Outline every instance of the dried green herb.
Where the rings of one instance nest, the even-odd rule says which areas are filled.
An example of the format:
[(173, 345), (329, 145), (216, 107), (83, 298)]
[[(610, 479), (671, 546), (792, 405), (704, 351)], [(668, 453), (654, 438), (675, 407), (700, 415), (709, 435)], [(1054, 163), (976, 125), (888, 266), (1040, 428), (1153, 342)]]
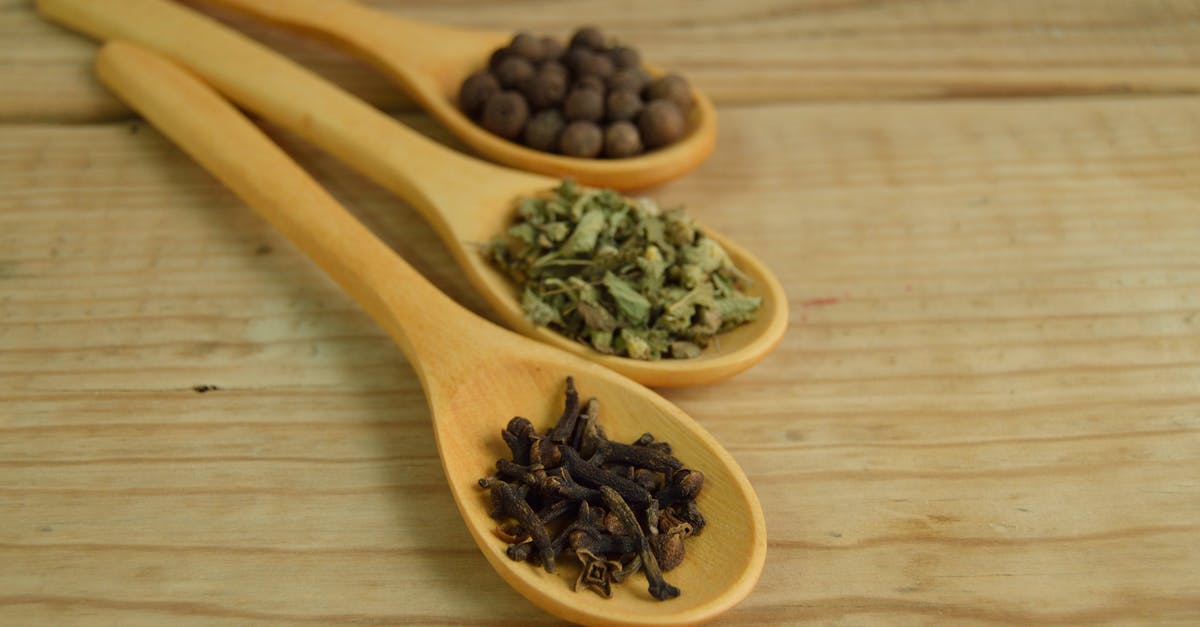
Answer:
[(518, 285), (524, 310), (533, 323), (551, 328), (601, 352), (646, 360), (695, 357), (719, 333), (754, 319), (761, 300), (742, 293), (748, 281), (717, 242), (708, 238), (680, 208), (661, 210), (651, 199), (629, 199), (612, 190), (588, 189), (567, 180), (548, 194), (518, 200), (516, 223), (487, 246), (491, 260)]

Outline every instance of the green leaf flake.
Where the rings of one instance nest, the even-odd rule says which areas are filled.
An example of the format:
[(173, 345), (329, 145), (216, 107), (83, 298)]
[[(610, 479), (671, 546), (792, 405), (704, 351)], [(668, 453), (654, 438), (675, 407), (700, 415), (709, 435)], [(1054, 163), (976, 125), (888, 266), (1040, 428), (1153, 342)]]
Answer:
[(542, 326), (548, 326), (553, 323), (561, 325), (563, 322), (560, 312), (540, 298), (531, 289), (526, 289), (522, 295), (521, 305), (526, 314), (533, 323)]
[(564, 256), (573, 256), (583, 254), (589, 254), (595, 249), (597, 240), (605, 226), (606, 217), (602, 209), (592, 209), (584, 213), (569, 237), (561, 246), (559, 253)]
[(602, 282), (615, 302), (619, 313), (626, 320), (635, 325), (643, 325), (648, 321), (651, 304), (646, 298), (629, 284), (609, 271), (604, 277)]

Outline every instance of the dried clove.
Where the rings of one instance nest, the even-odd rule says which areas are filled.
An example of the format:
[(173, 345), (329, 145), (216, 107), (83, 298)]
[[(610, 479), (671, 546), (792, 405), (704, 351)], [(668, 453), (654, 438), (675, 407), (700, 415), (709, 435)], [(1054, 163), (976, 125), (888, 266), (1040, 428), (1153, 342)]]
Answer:
[(574, 378), (567, 378), (563, 410), (552, 427), (540, 434), (529, 420), (515, 416), (501, 432), (513, 458), (497, 460), (495, 474), (478, 481), (489, 493), (489, 515), (498, 522), (493, 533), (507, 545), (505, 552), (510, 559), (529, 563), (555, 573), (557, 559), (573, 555), (582, 568), (574, 583), (575, 589), (590, 589), (608, 599), (613, 586), (639, 571), (646, 573), (650, 594), (661, 601), (676, 597), (680, 590), (663, 579), (662, 573), (676, 567), (685, 556), (684, 542), (705, 524), (694, 501), (703, 484), (703, 473), (686, 468), (647, 433), (629, 445), (609, 440), (598, 423), (600, 401), (592, 397), (581, 405)]
[(615, 513), (624, 526), (635, 530), (634, 537), (639, 538), (639, 551), (649, 584), (649, 590), (652, 596), (660, 600), (677, 597), (680, 593), (679, 589), (664, 580), (656, 558), (645, 535), (642, 531), (639, 523), (629, 506), (617, 491), (607, 486), (602, 486), (600, 490), (605, 503), (611, 511)]
[(499, 487), (506, 512), (515, 518), (523, 526), (530, 536), (535, 548), (542, 558), (542, 565), (549, 574), (555, 572), (554, 556), (551, 549), (550, 540), (545, 527), (538, 518), (536, 513), (524, 499), (518, 498), (510, 485), (502, 483)]

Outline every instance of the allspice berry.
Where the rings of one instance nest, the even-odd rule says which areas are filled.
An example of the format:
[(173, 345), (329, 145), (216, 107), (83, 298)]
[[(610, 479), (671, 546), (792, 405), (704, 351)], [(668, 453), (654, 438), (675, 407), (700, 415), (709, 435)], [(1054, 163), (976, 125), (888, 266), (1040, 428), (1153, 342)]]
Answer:
[(587, 59), (596, 53), (585, 47), (571, 47), (565, 52), (561, 58), (562, 64), (572, 72), (577, 74), (581, 74), (581, 68)]
[(607, 84), (610, 90), (618, 90), (620, 89), (629, 90), (640, 93), (649, 81), (649, 76), (645, 71), (638, 68), (617, 69), (607, 80)]
[(529, 109), (525, 99), (520, 93), (509, 90), (497, 93), (488, 99), (484, 106), (481, 122), (486, 129), (508, 139), (514, 139), (520, 135), (525, 125), (529, 115)]
[(570, 41), (570, 46), (589, 48), (595, 50), (602, 50), (605, 46), (605, 38), (602, 31), (598, 28), (594, 26), (585, 26), (578, 29), (573, 35)]
[(630, 121), (618, 121), (609, 125), (605, 132), (604, 154), (608, 157), (615, 158), (623, 158), (633, 156), (641, 152), (642, 148), (641, 138), (638, 129)]
[(686, 121), (678, 106), (670, 100), (659, 99), (652, 101), (646, 105), (638, 116), (638, 125), (644, 145), (651, 149), (660, 147), (673, 143), (682, 137), (686, 128)]
[(526, 83), (523, 91), (526, 96), (531, 109), (537, 111), (560, 105), (567, 93), (566, 74), (559, 74), (552, 71), (540, 71), (531, 80)]
[(545, 57), (545, 45), (542, 39), (525, 32), (520, 32), (514, 36), (508, 48), (513, 53), (526, 59), (532, 63), (540, 62)]
[(473, 117), (478, 115), (489, 98), (500, 91), (500, 85), (494, 76), (487, 72), (476, 72), (467, 78), (461, 86), (459, 94), (459, 103), (462, 110), (468, 115)]
[(626, 46), (616, 46), (610, 52), (610, 56), (616, 68), (621, 69), (633, 69), (640, 68), (641, 64), (640, 53), (634, 49)]
[(566, 40), (521, 31), (489, 55), (486, 68), (467, 77), (459, 87), (458, 102), (460, 109), (484, 128), (500, 136), (546, 152), (557, 152), (573, 156), (623, 158), (668, 145), (684, 137), (693, 94), (687, 81), (675, 73), (655, 79), (643, 66), (639, 51), (629, 46), (614, 43), (596, 26), (582, 26)]
[(642, 109), (644, 104), (640, 96), (636, 91), (626, 90), (616, 90), (610, 92), (606, 99), (606, 116), (609, 121), (622, 121), (635, 119)]
[(549, 36), (542, 37), (543, 53), (543, 59), (550, 60), (557, 60), (561, 58), (565, 51), (564, 45), (556, 38)]
[(578, 63), (577, 72), (582, 75), (592, 75), (597, 76), (603, 79), (607, 78), (613, 74), (615, 67), (612, 61), (608, 56), (601, 54), (594, 53), (584, 56)]
[(570, 73), (566, 66), (556, 59), (547, 59), (537, 66), (537, 74), (551, 74), (561, 76), (566, 82), (570, 77)]
[(691, 110), (692, 102), (691, 88), (686, 79), (677, 74), (669, 74), (654, 81), (647, 86), (645, 95), (647, 100), (664, 99), (670, 100), (678, 106), (681, 112), (685, 113)]
[(603, 94), (606, 92), (606, 86), (604, 80), (599, 77), (592, 75), (578, 77), (572, 87), (574, 89), (591, 89)]
[(533, 64), (527, 59), (514, 54), (510, 54), (500, 61), (495, 68), (494, 72), (501, 85), (506, 88), (518, 88), (533, 78), (535, 71)]
[(548, 109), (534, 114), (529, 120), (526, 126), (523, 137), (525, 145), (536, 150), (547, 152), (554, 152), (557, 147), (560, 135), (566, 126), (566, 121), (560, 111), (556, 109)]
[(567, 96), (563, 105), (563, 109), (566, 119), (573, 121), (584, 121), (597, 122), (603, 119), (605, 112), (605, 98), (602, 92), (594, 89), (582, 88), (575, 88)]
[(591, 158), (598, 156), (603, 148), (603, 135), (598, 125), (592, 122), (582, 121), (576, 121), (568, 124), (561, 134), (559, 141), (559, 150), (565, 155), (574, 157)]

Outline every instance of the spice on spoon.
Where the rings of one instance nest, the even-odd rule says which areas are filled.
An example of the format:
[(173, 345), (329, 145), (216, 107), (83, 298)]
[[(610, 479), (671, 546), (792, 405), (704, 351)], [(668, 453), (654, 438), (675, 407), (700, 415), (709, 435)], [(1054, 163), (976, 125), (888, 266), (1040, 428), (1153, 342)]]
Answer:
[[(636, 49), (610, 42), (607, 36), (596, 27), (586, 26), (576, 30), (566, 45), (554, 39), (518, 32), (509, 44), (494, 51), (485, 68), (468, 76), (460, 86), (458, 100), (460, 109), (484, 128), (500, 136), (541, 151), (586, 158), (625, 158), (672, 144), (686, 135), (686, 120), (694, 104), (690, 84), (676, 73), (652, 78)], [(570, 125), (551, 124), (548, 112), (553, 112)]]
[(699, 471), (687, 469), (672, 455), (669, 445), (645, 433), (631, 444), (610, 441), (598, 423), (599, 401), (593, 397), (582, 405), (572, 377), (567, 377), (564, 410), (553, 428), (540, 434), (525, 417), (514, 417), (500, 433), (511, 452), (511, 459), (498, 459), (495, 474), (479, 480), (479, 485), (489, 491), (491, 517), (499, 522), (494, 533), (508, 544), (506, 555), (515, 561), (526, 561), (555, 573), (558, 558), (573, 555), (581, 565), (574, 589), (588, 588), (608, 599), (614, 583), (620, 583), (640, 570), (645, 574), (650, 594), (659, 601), (677, 597), (681, 591), (664, 579), (663, 572), (676, 568), (685, 556), (684, 540), (702, 531), (705, 522), (694, 502), (705, 480)]
[(566, 180), (548, 194), (518, 200), (515, 224), (489, 244), (486, 251), (494, 264), (517, 285), (524, 313), (536, 324), (553, 329), (600, 352), (645, 360), (695, 357), (721, 333), (754, 319), (762, 299), (744, 294), (749, 281), (717, 242), (707, 237), (681, 209), (661, 210), (651, 199), (629, 199), (612, 190), (587, 189)]

